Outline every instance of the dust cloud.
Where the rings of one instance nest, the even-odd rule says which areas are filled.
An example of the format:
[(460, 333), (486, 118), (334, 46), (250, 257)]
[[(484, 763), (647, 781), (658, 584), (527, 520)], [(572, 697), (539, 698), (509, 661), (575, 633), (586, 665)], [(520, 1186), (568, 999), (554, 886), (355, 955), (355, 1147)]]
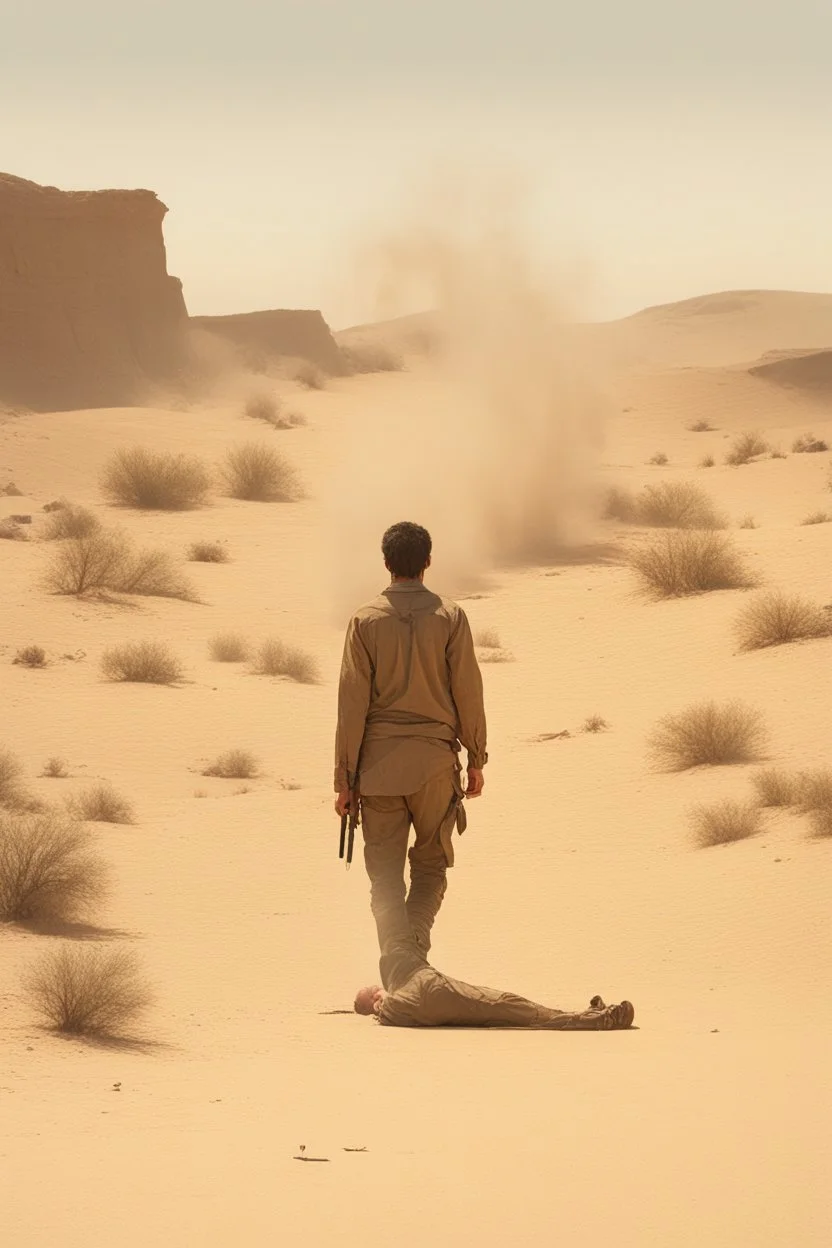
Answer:
[(387, 524), (409, 518), (430, 528), (435, 543), (431, 586), (448, 595), (470, 592), (494, 568), (508, 564), (543, 563), (591, 536), (594, 472), (602, 439), (604, 400), (581, 356), (581, 335), (568, 319), (569, 302), (563, 281), (544, 277), (511, 206), (492, 196), (478, 199), (473, 214), (445, 196), (429, 217), (373, 243), (363, 256), (377, 271), (380, 316), (429, 307), (436, 346), (427, 357), (409, 359), (409, 374), (392, 376), (383, 391), (374, 391), (353, 418), (338, 468), (343, 485), (330, 511), (336, 612), (340, 615), (380, 589), (379, 539)]

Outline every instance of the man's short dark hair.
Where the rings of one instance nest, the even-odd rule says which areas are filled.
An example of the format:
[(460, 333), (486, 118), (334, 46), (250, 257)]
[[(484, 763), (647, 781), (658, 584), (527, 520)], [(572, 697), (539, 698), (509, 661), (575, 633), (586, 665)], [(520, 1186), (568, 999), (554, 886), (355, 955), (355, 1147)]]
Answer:
[(385, 563), (392, 575), (403, 578), (414, 579), (418, 578), (428, 565), (432, 548), (432, 542), (429, 532), (421, 526), (411, 522), (399, 522), (387, 529), (382, 538), (382, 551)]

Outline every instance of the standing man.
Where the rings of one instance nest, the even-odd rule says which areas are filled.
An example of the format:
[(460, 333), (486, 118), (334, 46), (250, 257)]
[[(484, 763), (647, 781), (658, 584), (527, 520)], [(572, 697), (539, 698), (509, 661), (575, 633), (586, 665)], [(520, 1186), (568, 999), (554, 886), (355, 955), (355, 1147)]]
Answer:
[[(416, 524), (402, 521), (383, 534), (382, 553), (392, 581), (386, 590), (354, 615), (348, 627), (340, 677), (335, 771), (336, 811), (341, 816), (360, 805), (364, 834), (365, 862), (371, 885), (371, 907), (377, 925), (382, 983), (388, 987), (391, 964), (405, 953), (424, 959), (430, 947), (431, 930), (446, 889), (446, 869), (454, 864), (452, 829), (463, 831), (467, 822), (461, 800), (482, 794), (487, 757), (482, 682), (467, 616), (456, 603), (440, 597), (424, 587), (424, 573), (430, 565), (432, 544), (428, 531)], [(415, 843), (410, 851), (410, 890), (405, 889), (404, 871), (411, 824), (415, 830)], [(467, 750), (467, 787), (461, 785), (460, 744)]]

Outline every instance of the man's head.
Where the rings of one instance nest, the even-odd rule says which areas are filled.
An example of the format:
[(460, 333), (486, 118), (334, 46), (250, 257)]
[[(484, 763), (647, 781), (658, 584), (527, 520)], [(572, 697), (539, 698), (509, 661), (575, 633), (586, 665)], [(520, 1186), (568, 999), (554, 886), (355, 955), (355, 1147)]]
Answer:
[(361, 1015), (372, 1015), (375, 1011), (376, 1003), (383, 998), (384, 992), (380, 986), (376, 985), (372, 985), (360, 989), (357, 993), (354, 1000), (354, 1008), (355, 1012)]
[(400, 522), (387, 529), (382, 538), (382, 549), (385, 565), (394, 578), (419, 580), (431, 561), (432, 540), (426, 529), (412, 522)]

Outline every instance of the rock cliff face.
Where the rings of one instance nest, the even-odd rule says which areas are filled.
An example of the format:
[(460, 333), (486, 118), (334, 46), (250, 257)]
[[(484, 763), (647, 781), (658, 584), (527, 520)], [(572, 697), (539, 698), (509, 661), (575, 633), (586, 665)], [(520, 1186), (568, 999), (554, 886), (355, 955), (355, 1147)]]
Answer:
[(288, 358), (312, 362), (328, 374), (339, 375), (347, 371), (345, 361), (328, 325), (319, 311), (307, 310), (268, 310), (223, 316), (199, 316), (191, 318), (191, 325), (231, 345), (240, 364), (254, 371), (267, 371), (270, 366)]
[(88, 192), (66, 192), (0, 173), (0, 401), (43, 410), (128, 404), (140, 401), (150, 383), (166, 381), (179, 369), (184, 357), (188, 319), (180, 282), (167, 274), (162, 222), (167, 209), (150, 190), (107, 190)]

